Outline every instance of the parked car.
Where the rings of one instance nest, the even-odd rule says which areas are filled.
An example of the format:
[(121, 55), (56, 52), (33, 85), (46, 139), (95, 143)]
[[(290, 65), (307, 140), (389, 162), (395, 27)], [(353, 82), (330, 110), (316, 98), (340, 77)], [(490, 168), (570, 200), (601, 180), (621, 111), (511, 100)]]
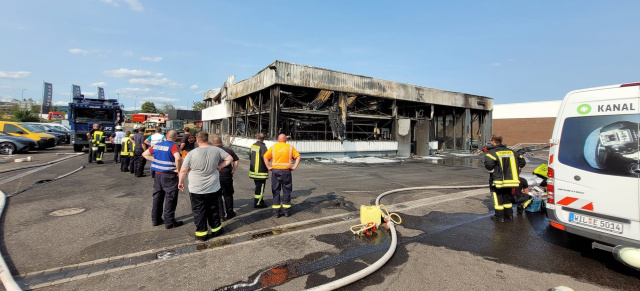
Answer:
[(29, 138), (16, 136), (11, 135), (4, 132), (0, 131), (0, 154), (12, 154), (18, 152), (22, 152), (37, 148), (37, 143), (33, 140)]
[(54, 136), (56, 140), (56, 145), (59, 145), (67, 142), (67, 135), (68, 134), (57, 131), (51, 129), (45, 125), (44, 124), (34, 123), (24, 123), (36, 129), (40, 130), (40, 131)]
[(41, 130), (27, 124), (7, 121), (0, 121), (0, 130), (13, 136), (17, 136), (29, 138), (33, 140), (37, 143), (37, 148), (40, 149), (54, 147), (56, 144), (56, 140), (54, 136), (46, 133)]
[[(65, 138), (63, 143), (70, 144), (71, 131), (69, 130), (65, 127), (61, 125), (59, 125), (48, 123), (29, 123), (40, 128), (44, 130), (48, 133), (50, 133), (57, 136), (56, 133), (59, 134), (63, 134)], [(58, 136), (55, 140), (59, 141)], [(60, 144), (62, 143), (57, 143)]]

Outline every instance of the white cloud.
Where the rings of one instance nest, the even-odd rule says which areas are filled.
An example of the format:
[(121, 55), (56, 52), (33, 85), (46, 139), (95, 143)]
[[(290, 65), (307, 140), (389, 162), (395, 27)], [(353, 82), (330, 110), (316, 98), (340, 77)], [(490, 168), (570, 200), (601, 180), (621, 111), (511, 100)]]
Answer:
[(57, 102), (53, 102), (52, 105), (57, 106), (66, 106), (70, 103), (67, 101), (55, 101)]
[(90, 86), (105, 87), (107, 86), (107, 83), (105, 82), (94, 82), (96, 83), (91, 83)]
[(135, 78), (129, 80), (129, 84), (133, 84), (145, 86), (162, 87), (177, 88), (181, 88), (182, 86), (181, 84), (177, 83), (166, 78), (159, 79), (155, 78), (150, 78), (146, 79), (142, 78)]
[(131, 10), (136, 11), (141, 11), (145, 10), (141, 3), (137, 0), (100, 0), (103, 2), (111, 5), (115, 7), (119, 7), (119, 2), (124, 2), (128, 5)]
[(88, 53), (88, 51), (86, 50), (75, 48), (73, 49), (69, 49), (68, 52), (72, 54), (81, 55), (87, 55)]
[(175, 102), (179, 100), (174, 98), (160, 97), (141, 97), (143, 98), (138, 98), (138, 100), (156, 102), (164, 102), (166, 103), (171, 102)]
[(191, 89), (198, 89), (198, 85), (194, 84), (195, 85), (191, 85), (190, 88)]
[(134, 55), (133, 52), (129, 51), (126, 51), (122, 53), (122, 56), (127, 57), (132, 57)]
[(197, 95), (200, 95), (205, 93), (207, 91), (203, 90), (198, 90), (200, 91), (197, 91), (193, 94)]
[(493, 62), (492, 66), (497, 67), (501, 66), (502, 64), (498, 62), (494, 63)]
[(141, 59), (142, 61), (155, 62), (159, 62), (163, 60), (163, 57), (142, 57)]
[(15, 79), (19, 79), (28, 77), (30, 74), (30, 72), (26, 71), (0, 71), (0, 78)]
[(86, 97), (92, 97), (97, 95), (97, 93), (95, 92), (87, 92), (83, 91), (82, 94)]
[(153, 73), (148, 71), (138, 70), (131, 70), (123, 68), (117, 70), (113, 70), (103, 71), (103, 74), (109, 77), (120, 78), (131, 78), (136, 77), (138, 78), (153, 77), (157, 78), (162, 76), (162, 73)]
[(147, 88), (121, 88), (113, 91), (114, 93), (119, 94), (131, 96), (142, 95), (149, 95), (151, 92), (151, 90)]

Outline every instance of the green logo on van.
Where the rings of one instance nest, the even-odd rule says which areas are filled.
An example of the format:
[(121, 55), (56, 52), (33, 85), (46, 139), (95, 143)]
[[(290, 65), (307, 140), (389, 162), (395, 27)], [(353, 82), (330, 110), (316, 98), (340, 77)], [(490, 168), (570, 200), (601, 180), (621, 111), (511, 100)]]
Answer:
[(592, 109), (590, 105), (588, 104), (582, 104), (578, 106), (577, 111), (579, 114), (584, 115), (589, 114)]

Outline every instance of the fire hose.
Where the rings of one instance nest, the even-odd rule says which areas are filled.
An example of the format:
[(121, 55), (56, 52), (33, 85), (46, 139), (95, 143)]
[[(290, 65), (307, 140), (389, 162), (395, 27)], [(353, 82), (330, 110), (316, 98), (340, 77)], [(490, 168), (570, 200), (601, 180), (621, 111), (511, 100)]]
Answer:
[[(382, 257), (372, 264), (361, 270), (348, 276), (306, 290), (333, 290), (348, 285), (361, 279), (371, 274), (379, 269), (387, 263), (395, 252), (397, 245), (397, 236), (395, 226), (395, 222), (390, 216), (395, 215), (400, 218), (397, 214), (386, 211), (386, 207), (380, 205), (381, 198), (389, 194), (406, 191), (417, 190), (448, 189), (458, 189), (481, 188), (487, 187), (487, 183), (482, 185), (456, 186), (428, 186), (404, 188), (392, 190), (382, 193), (376, 198), (375, 205), (384, 208), (386, 212), (381, 212), (384, 215), (386, 224), (391, 233), (391, 242), (389, 248)], [(371, 225), (364, 225), (365, 229)], [(397, 223), (401, 223), (401, 219), (399, 219)]]

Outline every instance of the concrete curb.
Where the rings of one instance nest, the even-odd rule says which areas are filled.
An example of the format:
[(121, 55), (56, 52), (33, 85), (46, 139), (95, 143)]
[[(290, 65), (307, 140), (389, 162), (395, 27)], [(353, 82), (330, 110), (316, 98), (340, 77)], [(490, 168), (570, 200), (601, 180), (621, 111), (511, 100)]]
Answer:
[[(18, 285), (12, 276), (10, 271), (4, 260), (4, 255), (0, 260), (0, 278), (6, 290), (11, 291), (22, 290)], [(6, 202), (6, 197), (4, 193), (0, 190), (0, 215), (3, 213)]]

